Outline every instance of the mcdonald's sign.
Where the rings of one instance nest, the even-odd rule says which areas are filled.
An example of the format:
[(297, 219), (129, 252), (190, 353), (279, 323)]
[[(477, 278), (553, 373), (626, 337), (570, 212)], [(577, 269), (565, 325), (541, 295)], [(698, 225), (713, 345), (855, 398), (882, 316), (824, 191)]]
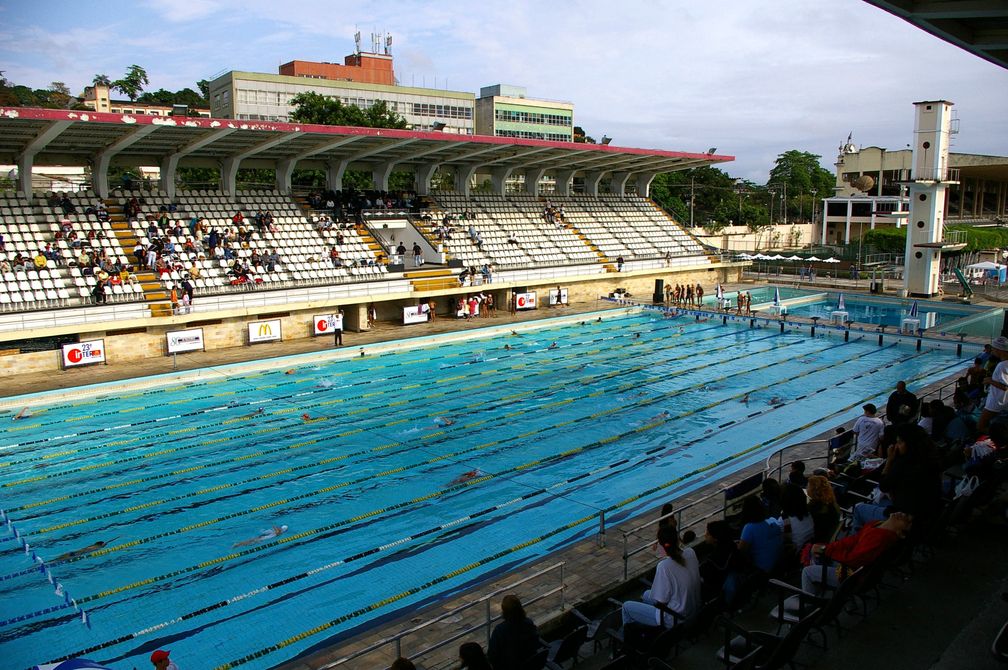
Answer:
[(273, 341), (280, 341), (282, 337), (281, 322), (279, 318), (270, 320), (251, 322), (248, 325), (248, 340), (250, 344)]

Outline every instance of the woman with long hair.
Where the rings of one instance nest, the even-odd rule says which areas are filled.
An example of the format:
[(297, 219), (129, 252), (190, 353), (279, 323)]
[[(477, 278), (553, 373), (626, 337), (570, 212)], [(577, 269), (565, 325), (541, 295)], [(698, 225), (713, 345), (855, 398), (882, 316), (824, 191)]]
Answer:
[(634, 622), (649, 626), (673, 627), (677, 620), (657, 607), (659, 603), (685, 620), (691, 617), (699, 610), (701, 603), (701, 581), (698, 560), (693, 548), (682, 548), (676, 528), (665, 526), (657, 530), (657, 551), (660, 557), (652, 587), (644, 593), (642, 601), (628, 601), (623, 604), (622, 615), (624, 624)]

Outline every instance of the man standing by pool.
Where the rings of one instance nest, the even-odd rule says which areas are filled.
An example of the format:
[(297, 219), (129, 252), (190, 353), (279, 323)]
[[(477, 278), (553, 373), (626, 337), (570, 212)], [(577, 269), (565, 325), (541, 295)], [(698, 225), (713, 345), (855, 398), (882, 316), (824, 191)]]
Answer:
[(343, 321), (344, 313), (341, 308), (337, 308), (336, 312), (333, 316), (334, 346), (343, 346)]

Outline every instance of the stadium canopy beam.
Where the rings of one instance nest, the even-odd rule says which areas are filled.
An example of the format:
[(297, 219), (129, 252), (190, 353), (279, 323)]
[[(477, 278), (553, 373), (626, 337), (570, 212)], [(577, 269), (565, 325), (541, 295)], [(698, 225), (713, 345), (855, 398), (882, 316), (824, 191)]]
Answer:
[(282, 134), (260, 142), (236, 154), (229, 156), (223, 161), (221, 171), (220, 190), (233, 196), (235, 195), (236, 178), (241, 162), (245, 159), (256, 154), (295, 139), (301, 135), (292, 132)]
[(524, 170), (525, 184), (525, 192), (533, 196), (538, 195), (538, 184), (547, 170), (544, 168), (527, 168)]
[(491, 182), (494, 193), (503, 197), (505, 194), (507, 180), (516, 168), (512, 166), (500, 166), (492, 169), (490, 173), (491, 177)]
[(170, 199), (174, 199), (176, 194), (175, 179), (179, 159), (204, 147), (236, 131), (235, 127), (224, 127), (215, 130), (193, 140), (179, 148), (174, 152), (163, 157), (160, 164), (160, 190), (165, 191)]
[(644, 172), (636, 175), (636, 186), (638, 195), (644, 197), (649, 197), (649, 192), (650, 186), (653, 180), (658, 173), (656, 172)]
[(335, 192), (342, 190), (342, 180), (349, 162), (347, 159), (331, 160), (327, 165), (326, 174), (326, 189)]
[(600, 170), (596, 170), (594, 171), (586, 171), (584, 175), (585, 185), (585, 194), (593, 197), (597, 197), (599, 184), (607, 172)]
[(611, 179), (612, 179), (610, 189), (612, 193), (620, 196), (621, 197), (625, 197), (626, 193), (626, 184), (632, 173), (630, 172), (613, 172)]
[(35, 156), (72, 124), (72, 121), (64, 120), (58, 120), (50, 123), (26, 145), (18, 156), (16, 162), (18, 169), (18, 190), (23, 193), (25, 198), (30, 201), (33, 197), (33, 193), (31, 176)]
[(287, 194), (291, 194), (291, 176), (298, 162), (319, 154), (324, 153), (357, 141), (363, 138), (363, 136), (347, 136), (334, 141), (323, 142), (297, 154), (293, 155), (278, 162), (276, 170), (276, 180), (277, 190)]
[(529, 155), (532, 155), (552, 150), (552, 147), (540, 147), (538, 148), (531, 149), (524, 151), (520, 151), (508, 156), (500, 158), (484, 163), (484, 166), (494, 165), (500, 163), (515, 163), (511, 166), (513, 170), (526, 164), (520, 161), (516, 162), (516, 159), (522, 158)]
[(560, 170), (555, 173), (556, 191), (557, 194), (563, 196), (569, 196), (571, 193), (571, 183), (574, 175), (577, 171), (573, 169), (568, 169), (564, 170)]
[[(525, 168), (547, 162), (558, 160), (557, 156), (548, 156), (532, 161), (522, 162), (519, 167)], [(579, 154), (584, 154), (587, 150), (582, 150), (578, 151), (573, 151), (567, 154), (566, 157), (570, 157)], [(607, 156), (603, 158), (601, 156), (600, 159), (609, 158), (611, 157)]]
[(460, 193), (467, 197), (470, 195), (470, 182), (474, 174), (482, 165), (474, 162), (461, 165), (456, 168), (455, 173), (455, 186), (456, 192)]
[(98, 197), (105, 199), (109, 197), (108, 170), (112, 157), (142, 139), (156, 130), (158, 126), (150, 125), (136, 128), (96, 154), (93, 161), (92, 177)]
[(437, 169), (441, 166), (439, 163), (418, 164), (414, 171), (417, 194), (426, 196), (430, 194), (430, 187), (432, 178)]

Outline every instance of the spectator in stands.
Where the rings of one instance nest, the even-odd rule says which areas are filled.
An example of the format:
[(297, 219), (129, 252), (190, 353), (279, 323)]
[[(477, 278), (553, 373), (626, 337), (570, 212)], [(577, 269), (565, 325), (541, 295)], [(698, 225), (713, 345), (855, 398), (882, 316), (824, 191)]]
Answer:
[(195, 242), (192, 237), (188, 237), (183, 245), (183, 251), (188, 254), (195, 254), (197, 250)]
[(718, 520), (707, 523), (704, 541), (700, 548), (702, 555), (699, 569), (702, 579), (702, 593), (705, 601), (720, 597), (727, 608), (732, 608), (737, 591), (739, 579), (747, 567), (747, 561), (738, 548), (730, 523), (724, 520)]
[(273, 273), (276, 269), (276, 267), (280, 260), (275, 248), (271, 248), (269, 253), (265, 257), (265, 265), (267, 272)]
[(11, 266), (8, 260), (2, 259), (0, 262), (0, 272), (6, 273), (11, 271)]
[(53, 247), (50, 243), (47, 243), (42, 253), (47, 260), (52, 262), (58, 264), (63, 260), (60, 254), (58, 249)]
[(804, 546), (814, 538), (814, 521), (808, 509), (808, 502), (805, 492), (798, 486), (789, 483), (782, 486), (782, 513), (784, 545), (796, 554)]
[(523, 670), (526, 662), (540, 647), (538, 631), (535, 625), (527, 615), (517, 596), (509, 594), (503, 597), (501, 604), (502, 620), (492, 631), (488, 647), (488, 657), (494, 670)]
[(992, 419), (1001, 414), (1008, 408), (1008, 392), (1008, 342), (1008, 338), (999, 335), (991, 344), (993, 352), (989, 360), (998, 360), (989, 377), (985, 377), (984, 383), (988, 385), (988, 392), (977, 427), (980, 433), (986, 432)]
[(867, 402), (862, 408), (864, 413), (855, 422), (852, 428), (856, 440), (855, 447), (848, 460), (852, 464), (857, 463), (864, 459), (876, 457), (879, 444), (885, 427), (883, 421), (876, 416), (877, 412), (876, 405)]
[(771, 517), (775, 518), (781, 516), (782, 500), (782, 492), (780, 483), (775, 479), (768, 477), (763, 479), (761, 486), (760, 500), (764, 507), (767, 517)]
[(215, 255), (215, 251), (218, 245), (220, 240), (220, 236), (216, 229), (217, 228), (211, 228), (209, 233), (207, 242), (209, 251), (211, 255)]
[(651, 589), (645, 592), (641, 602), (625, 601), (622, 607), (622, 618), (624, 625), (632, 622), (646, 626), (671, 628), (678, 622), (655, 605), (660, 603), (684, 619), (689, 619), (698, 611), (702, 603), (700, 570), (697, 556), (692, 548), (682, 548), (676, 527), (659, 527), (657, 534), (659, 561)]
[(389, 668), (389, 670), (416, 670), (416, 666), (408, 658), (400, 657), (395, 659)]
[(619, 255), (616, 260), (617, 266), (617, 271), (621, 273), (624, 265), (624, 258), (620, 255)]
[(130, 198), (130, 199), (126, 205), (125, 211), (128, 219), (133, 220), (137, 219), (141, 211), (141, 204), (135, 196)]
[(890, 507), (910, 514), (919, 522), (929, 520), (936, 511), (940, 501), (941, 491), (941, 470), (933, 443), (925, 431), (915, 424), (901, 424), (895, 428), (895, 443), (888, 448), (886, 462), (882, 469), (878, 487), (880, 494), (877, 498), (877, 502), (856, 504), (854, 510), (853, 528), (858, 530), (869, 521), (884, 519)]
[(244, 223), (244, 217), (243, 213), (239, 210), (231, 218), (231, 222), (236, 228)]
[(192, 279), (196, 279), (201, 278), (202, 272), (198, 263), (196, 260), (193, 260), (191, 266), (188, 270), (188, 274)]
[(62, 210), (65, 215), (76, 214), (76, 209), (73, 203), (70, 199), (69, 196), (64, 193), (59, 201), (59, 206)]
[(802, 589), (810, 593), (821, 594), (827, 588), (836, 588), (848, 572), (871, 564), (909, 533), (912, 523), (912, 516), (901, 512), (893, 512), (885, 521), (875, 521), (861, 529), (858, 533), (827, 544), (813, 544), (811, 552), (812, 564), (802, 570)]
[(5, 240), (4, 235), (0, 233), (0, 252), (4, 252), (6, 251)]
[(982, 395), (984, 386), (984, 379), (986, 376), (982, 358), (975, 358), (972, 366), (968, 368), (964, 376), (961, 380), (961, 386), (970, 397), (977, 399)]
[(183, 297), (183, 299), (188, 298), (188, 302), (191, 303), (194, 298), (194, 286), (192, 282), (189, 278), (183, 278), (181, 282), (181, 286)]
[[(907, 390), (905, 381), (897, 382), (895, 391), (890, 395), (886, 407), (886, 417), (889, 422), (894, 424), (905, 423), (911, 421), (915, 421), (918, 408), (918, 401), (916, 396)], [(1005, 345), (1008, 346), (1008, 340)]]
[(459, 649), (460, 670), (495, 670), (491, 666), (481, 646), (475, 642), (466, 642), (461, 645)]
[(749, 558), (753, 566), (762, 573), (768, 575), (772, 573), (778, 561), (783, 540), (781, 526), (767, 516), (766, 509), (760, 500), (754, 496), (749, 496), (744, 501), (741, 516), (745, 524), (738, 545), (741, 552)]
[(802, 461), (796, 461), (790, 464), (787, 483), (797, 486), (802, 489), (806, 488), (808, 480), (805, 474), (806, 470), (806, 464)]
[(481, 268), (481, 273), (484, 283), (491, 283), (492, 279), (492, 274), (491, 269), (489, 264), (484, 263)]
[(92, 296), (96, 304), (103, 304), (106, 302), (105, 285), (105, 281), (98, 278), (92, 291)]

